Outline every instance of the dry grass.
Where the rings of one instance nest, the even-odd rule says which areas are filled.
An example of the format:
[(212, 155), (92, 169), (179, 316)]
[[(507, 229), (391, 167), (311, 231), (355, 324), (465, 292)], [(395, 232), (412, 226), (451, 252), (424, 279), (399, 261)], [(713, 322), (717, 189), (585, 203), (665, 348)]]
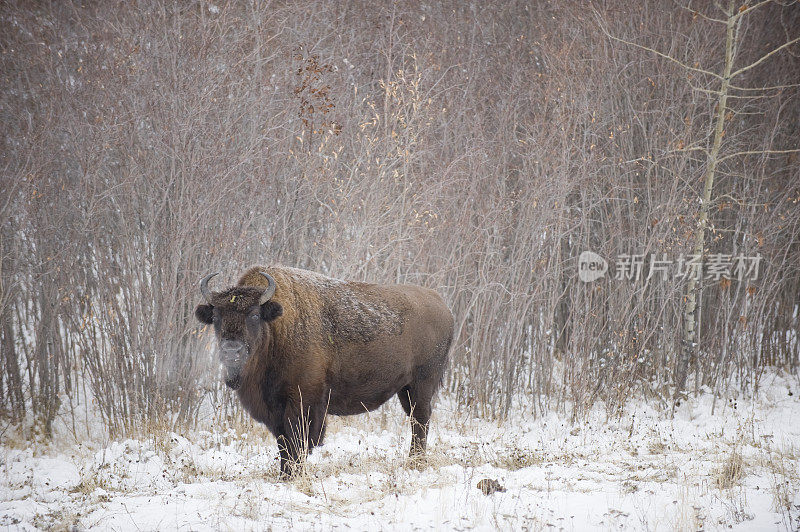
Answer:
[(789, 529), (797, 529), (800, 524), (800, 508), (794, 504), (800, 489), (800, 472), (798, 468), (798, 454), (794, 447), (779, 449), (772, 449), (767, 445), (765, 451), (766, 456), (763, 464), (769, 474), (770, 488), (773, 498), (773, 507), (775, 511), (781, 514), (785, 526)]
[(728, 455), (722, 466), (718, 470), (714, 478), (715, 485), (721, 490), (729, 490), (735, 486), (739, 485), (744, 473), (744, 462), (739, 445), (735, 445)]
[(34, 518), (33, 523), (37, 528), (53, 531), (69, 531), (76, 530), (79, 526), (79, 514), (71, 512), (60, 512), (50, 512), (38, 515)]
[(504, 449), (499, 453), (497, 457), (490, 462), (494, 466), (503, 469), (514, 471), (544, 463), (544, 457), (538, 455), (531, 451), (515, 448)]
[[(546, 501), (573, 498), (595, 504), (597, 492), (609, 493), (608, 510), (595, 521), (609, 527), (630, 527), (637, 518), (643, 528), (703, 529), (713, 525), (725, 526), (763, 517), (769, 502), (751, 495), (754, 483), (770, 490), (776, 522), (782, 518), (785, 529), (797, 528), (798, 452), (792, 445), (772, 446), (759, 417), (741, 411), (728, 418), (699, 415), (697, 422), (668, 420), (656, 412), (646, 413), (639, 430), (631, 430), (627, 418), (607, 425), (590, 420), (579, 430), (567, 419), (551, 417), (531, 423), (516, 413), (504, 423), (478, 419), (452, 405), (446, 395), (436, 407), (425, 459), (408, 458), (412, 427), (395, 401), (368, 415), (328, 418), (326, 444), (315, 449), (290, 480), (280, 481), (276, 443), (264, 427), (249, 423), (233, 424), (215, 432), (213, 425), (181, 436), (159, 426), (141, 440), (113, 442), (88, 451), (79, 484), (69, 490), (70, 502), (59, 511), (41, 511), (36, 523), (49, 527), (68, 527), (74, 521), (86, 526), (84, 507), (93, 510), (115, 506), (115, 502), (135, 495), (181, 497), (210, 494), (214, 519), (236, 518), (257, 524), (271, 519), (299, 524), (315, 519), (352, 524), (365, 514), (384, 517), (421, 501), (452, 504), (441, 515), (471, 511), (471, 523), (494, 522), (497, 528), (519, 528), (523, 522), (533, 530), (556, 524)], [(497, 480), (507, 491), (484, 495), (478, 485), (483, 479)], [(155, 456), (163, 462), (163, 474), (151, 472)], [(518, 513), (501, 503), (516, 499), (523, 509)], [(37, 483), (28, 476), (25, 484), (8, 489), (29, 489)], [(97, 524), (111, 518), (100, 512), (91, 516)], [(652, 507), (666, 504), (667, 510), (654, 517)], [(637, 510), (622, 506), (627, 501), (642, 501)], [(54, 453), (53, 447), (36, 453), (40, 456)]]

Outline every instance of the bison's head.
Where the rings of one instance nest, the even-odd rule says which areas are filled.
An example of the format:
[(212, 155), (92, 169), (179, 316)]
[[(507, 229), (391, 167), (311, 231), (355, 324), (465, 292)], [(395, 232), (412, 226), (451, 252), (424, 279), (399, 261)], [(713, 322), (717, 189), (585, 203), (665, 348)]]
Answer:
[(197, 306), (195, 313), (198, 320), (206, 324), (213, 324), (219, 346), (220, 360), (226, 371), (226, 384), (235, 391), (241, 385), (241, 372), (250, 357), (265, 343), (270, 342), (270, 329), (267, 323), (281, 316), (283, 310), (280, 304), (270, 300), (274, 293), (276, 285), (274, 279), (264, 272), (259, 272), (266, 278), (268, 285), (266, 289), (248, 286), (236, 286), (225, 291), (212, 293), (208, 286), (209, 281), (216, 273), (206, 276), (200, 283), (201, 292), (206, 302)]

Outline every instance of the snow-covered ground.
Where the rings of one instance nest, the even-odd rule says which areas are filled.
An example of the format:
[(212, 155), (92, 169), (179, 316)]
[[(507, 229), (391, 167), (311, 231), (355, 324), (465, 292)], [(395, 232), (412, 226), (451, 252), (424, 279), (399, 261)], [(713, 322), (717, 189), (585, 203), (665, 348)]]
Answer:
[[(471, 418), (446, 397), (440, 399), (434, 416), (427, 463), (416, 466), (405, 460), (411, 434), (398, 403), (381, 411), (352, 418), (330, 418), (326, 444), (313, 452), (305, 475), (291, 482), (278, 481), (277, 446), (263, 428), (228, 427), (182, 435), (166, 433), (138, 440), (70, 443), (64, 436), (45, 446), (6, 437), (0, 451), (0, 526), (15, 528), (96, 528), (116, 530), (221, 530), (312, 529), (401, 530), (421, 529), (540, 530), (634, 529), (651, 530), (754, 530), (797, 529), (800, 522), (800, 387), (794, 378), (766, 377), (755, 399), (717, 400), (715, 415), (711, 415), (711, 396), (692, 398), (681, 405), (674, 419), (651, 404), (641, 404), (610, 420), (601, 406), (577, 423), (555, 413), (535, 420), (521, 404), (504, 423)], [(484, 479), (496, 480), (504, 489), (487, 495), (476, 486)]]

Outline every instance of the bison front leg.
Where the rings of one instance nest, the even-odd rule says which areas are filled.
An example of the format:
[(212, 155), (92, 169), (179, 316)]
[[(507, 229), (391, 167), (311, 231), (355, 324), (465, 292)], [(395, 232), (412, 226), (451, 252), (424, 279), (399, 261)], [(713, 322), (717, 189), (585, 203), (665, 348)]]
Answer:
[(281, 477), (291, 477), (298, 473), (301, 466), (314, 446), (321, 444), (325, 431), (325, 411), (323, 407), (315, 406), (301, 410), (294, 408), (287, 408), (282, 432), (278, 439), (281, 463)]
[(297, 467), (297, 460), (294, 451), (290, 449), (291, 443), (291, 439), (284, 434), (280, 434), (277, 438), (280, 460), (280, 478), (285, 479), (291, 478), (294, 474)]

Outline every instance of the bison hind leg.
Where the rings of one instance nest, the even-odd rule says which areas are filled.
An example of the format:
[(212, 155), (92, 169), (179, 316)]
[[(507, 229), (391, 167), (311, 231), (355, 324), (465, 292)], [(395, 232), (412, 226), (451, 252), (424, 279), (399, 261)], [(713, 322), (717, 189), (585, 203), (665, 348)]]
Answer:
[(411, 406), (410, 394), (410, 390), (409, 386), (405, 386), (396, 394), (406, 415), (410, 416), (412, 411)]
[(420, 386), (408, 385), (401, 389), (397, 395), (402, 407), (406, 414), (411, 420), (412, 431), (411, 446), (409, 456), (418, 458), (425, 453), (428, 428), (432, 409), (431, 404), (433, 393), (436, 389), (436, 385), (428, 386)]
[(412, 429), (412, 433), (411, 446), (409, 456), (414, 457), (418, 457), (424, 455), (426, 447), (427, 436), (431, 411), (430, 400), (426, 403), (417, 403), (414, 407), (411, 417)]

